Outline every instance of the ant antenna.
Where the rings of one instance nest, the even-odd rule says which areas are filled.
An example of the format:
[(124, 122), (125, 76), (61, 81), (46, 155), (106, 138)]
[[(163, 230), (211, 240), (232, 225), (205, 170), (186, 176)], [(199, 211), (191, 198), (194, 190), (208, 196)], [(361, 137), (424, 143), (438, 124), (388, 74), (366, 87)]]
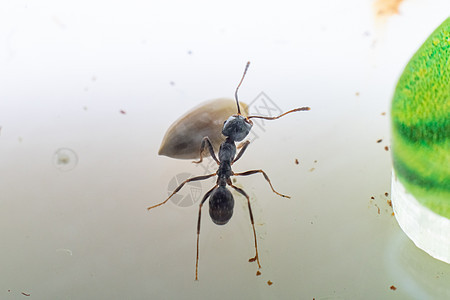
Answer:
[(250, 64), (250, 60), (249, 62), (247, 62), (243, 75), (236, 89), (235, 93), (235, 97), (237, 106), (238, 114), (239, 115), (241, 114), (240, 109), (237, 93), (238, 93), (238, 90), (245, 76)]
[(285, 115), (293, 112), (302, 111), (309, 111), (310, 109), (310, 107), (301, 107), (299, 108), (293, 109), (284, 113), (280, 115), (275, 117), (261, 116), (248, 116), (247, 119), (256, 118), (264, 119), (269, 120), (274, 120), (279, 118)]

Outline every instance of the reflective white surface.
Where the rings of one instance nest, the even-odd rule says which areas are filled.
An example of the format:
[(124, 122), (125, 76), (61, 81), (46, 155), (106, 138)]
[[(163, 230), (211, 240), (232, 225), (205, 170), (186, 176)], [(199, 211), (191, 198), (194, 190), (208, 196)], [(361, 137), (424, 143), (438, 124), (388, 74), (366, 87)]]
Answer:
[[(399, 227), (388, 204), (391, 174), (389, 143), (389, 105), (393, 90), (405, 64), (429, 34), (448, 16), (449, 1), (404, 1), (399, 13), (383, 21), (375, 20), (371, 1), (287, 2), (212, 2), (84, 1), (4, 1), (0, 5), (0, 299), (23, 299), (25, 293), (36, 299), (203, 299), (207, 298), (288, 299), (439, 299), (450, 298), (450, 265), (435, 260), (414, 246)], [(257, 137), (233, 169), (237, 172), (258, 168), (266, 171), (276, 189), (293, 197), (289, 200), (276, 196), (260, 174), (236, 180), (250, 195), (255, 218), (263, 275), (256, 277), (256, 264), (246, 262), (254, 253), (252, 234), (245, 199), (237, 195), (234, 215), (229, 224), (220, 228), (212, 223), (204, 207), (200, 240), (199, 282), (194, 282), (197, 204), (183, 208), (171, 202), (150, 212), (145, 208), (165, 199), (170, 181), (179, 173), (204, 174), (204, 167), (156, 155), (163, 135), (173, 121), (203, 100), (232, 96), (247, 61), (253, 62), (240, 91), (240, 99), (250, 104), (263, 91), (282, 111), (301, 106), (310, 106), (312, 111), (296, 113), (254, 128)], [(203, 194), (215, 183), (209, 179), (200, 185)], [(198, 189), (183, 189), (182, 194), (191, 192), (198, 196)]]
[(391, 187), (392, 206), (398, 223), (401, 228), (414, 243), (418, 247), (433, 257), (449, 264), (450, 264), (450, 220), (433, 212), (429, 209), (426, 209), (412, 194), (408, 193), (403, 185), (393, 172)]

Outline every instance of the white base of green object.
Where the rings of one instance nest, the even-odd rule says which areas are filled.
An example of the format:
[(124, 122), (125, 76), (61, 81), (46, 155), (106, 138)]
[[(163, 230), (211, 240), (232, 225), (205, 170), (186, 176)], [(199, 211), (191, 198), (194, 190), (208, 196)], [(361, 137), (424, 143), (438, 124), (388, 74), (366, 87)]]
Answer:
[(435, 213), (426, 207), (419, 203), (415, 197), (407, 192), (405, 188), (402, 184), (396, 177), (394, 171), (392, 177), (391, 198), (396, 219), (402, 229), (410, 239), (414, 242), (416, 246), (423, 250), (433, 257), (450, 264), (450, 220)]

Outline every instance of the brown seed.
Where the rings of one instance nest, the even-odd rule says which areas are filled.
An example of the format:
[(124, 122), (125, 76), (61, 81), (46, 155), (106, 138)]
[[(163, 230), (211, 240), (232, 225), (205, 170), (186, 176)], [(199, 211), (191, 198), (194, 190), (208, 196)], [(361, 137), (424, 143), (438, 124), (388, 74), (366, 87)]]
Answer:
[[(170, 126), (165, 135), (161, 144), (158, 154), (178, 159), (195, 159), (199, 158), (199, 152), (202, 140), (206, 135), (210, 139), (215, 151), (218, 151), (220, 145), (225, 139), (221, 132), (222, 132), (223, 123), (232, 115), (237, 113), (236, 100), (225, 98), (219, 98), (202, 103), (179, 118)], [(241, 110), (245, 116), (248, 111), (248, 106), (240, 101)], [(204, 150), (203, 157), (209, 156), (209, 151)]]

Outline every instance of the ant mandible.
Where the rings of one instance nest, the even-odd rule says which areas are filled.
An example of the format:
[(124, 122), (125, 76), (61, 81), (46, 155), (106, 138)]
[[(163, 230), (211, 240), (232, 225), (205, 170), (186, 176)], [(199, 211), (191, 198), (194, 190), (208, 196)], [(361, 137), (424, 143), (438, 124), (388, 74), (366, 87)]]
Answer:
[(233, 215), (234, 199), (231, 193), (226, 186), (228, 185), (244, 196), (247, 200), (249, 212), (254, 238), (255, 256), (249, 259), (249, 262), (257, 262), (258, 268), (262, 268), (259, 261), (256, 232), (249, 197), (244, 190), (233, 185), (230, 179), (231, 176), (246, 176), (258, 173), (262, 173), (265, 179), (269, 184), (273, 192), (282, 197), (289, 198), (291, 197), (277, 192), (273, 187), (266, 173), (262, 170), (252, 170), (240, 173), (234, 173), (230, 167), (243, 155), (250, 142), (248, 140), (243, 143), (240, 152), (236, 155), (236, 147), (235, 142), (241, 142), (249, 133), (253, 125), (251, 118), (257, 118), (269, 120), (274, 120), (293, 112), (310, 110), (309, 106), (294, 109), (275, 117), (257, 116), (243, 116), (240, 111), (239, 101), (237, 96), (238, 90), (247, 72), (250, 62), (248, 62), (246, 66), (242, 77), (235, 91), (235, 98), (237, 106), (237, 114), (229, 117), (224, 123), (222, 133), (226, 138), (220, 147), (217, 158), (210, 140), (207, 136), (202, 139), (200, 150), (200, 159), (193, 163), (201, 163), (203, 159), (203, 152), (207, 146), (212, 158), (219, 166), (216, 172), (208, 175), (193, 177), (186, 180), (179, 185), (166, 200), (156, 205), (146, 208), (150, 210), (164, 204), (188, 182), (195, 181), (204, 180), (217, 175), (218, 177), (215, 186), (206, 193), (200, 202), (197, 226), (197, 242), (196, 261), (195, 280), (198, 280), (199, 242), (201, 211), (203, 205), (209, 196), (209, 213), (213, 222), (218, 225), (226, 225)]

